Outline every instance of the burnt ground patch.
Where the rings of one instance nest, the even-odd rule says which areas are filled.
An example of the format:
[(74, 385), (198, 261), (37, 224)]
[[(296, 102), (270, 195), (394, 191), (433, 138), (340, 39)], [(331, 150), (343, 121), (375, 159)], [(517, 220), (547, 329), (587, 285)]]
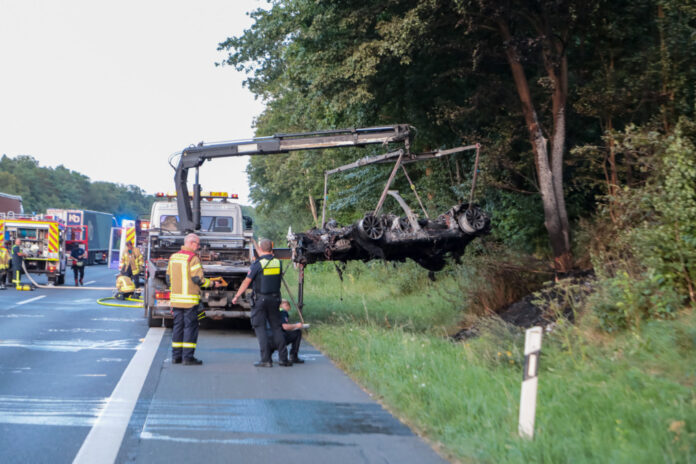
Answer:
[[(526, 296), (520, 300), (500, 309), (495, 315), (485, 317), (484, 319), (497, 318), (510, 325), (525, 329), (535, 326), (545, 327), (553, 323), (561, 317), (571, 322), (575, 322), (576, 310), (581, 307), (586, 299), (594, 290), (595, 277), (593, 271), (581, 271), (570, 273), (556, 281), (547, 282), (540, 290)], [(461, 340), (479, 336), (480, 328), (486, 323), (480, 321), (470, 327), (462, 329), (451, 337), (455, 340)]]

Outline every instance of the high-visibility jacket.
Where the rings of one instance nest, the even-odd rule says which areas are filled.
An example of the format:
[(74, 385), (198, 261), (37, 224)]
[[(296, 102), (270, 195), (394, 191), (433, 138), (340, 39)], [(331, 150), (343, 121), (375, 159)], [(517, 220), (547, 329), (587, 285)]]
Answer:
[(120, 269), (124, 269), (124, 267), (130, 267), (133, 275), (139, 274), (143, 268), (144, 263), (142, 255), (139, 249), (135, 247), (132, 248), (132, 253), (128, 253), (128, 250), (124, 253), (120, 260)]
[[(168, 263), (167, 274), (169, 278), (170, 286), (170, 302), (172, 307), (177, 308), (190, 308), (200, 303), (201, 287), (209, 287), (213, 284), (209, 279), (205, 278), (200, 259), (194, 251), (184, 245), (181, 250), (171, 256)], [(196, 277), (201, 284), (199, 287), (192, 279)]]
[(7, 270), (9, 267), (10, 258), (10, 254), (5, 247), (0, 247), (0, 271)]
[(135, 286), (131, 279), (127, 276), (122, 275), (117, 278), (116, 283), (116, 288), (119, 293), (131, 293), (135, 291)]

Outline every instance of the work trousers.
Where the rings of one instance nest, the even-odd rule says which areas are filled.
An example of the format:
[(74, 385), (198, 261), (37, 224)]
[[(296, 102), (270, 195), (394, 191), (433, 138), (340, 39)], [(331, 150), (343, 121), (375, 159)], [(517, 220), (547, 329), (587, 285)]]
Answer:
[(287, 350), (282, 329), (282, 322), (279, 309), (280, 299), (280, 295), (266, 295), (262, 294), (257, 296), (255, 303), (251, 311), (251, 323), (256, 335), (260, 348), (261, 362), (271, 362), (271, 352), (269, 345), (269, 338), (266, 331), (266, 321), (270, 325), (272, 336), (272, 343), (279, 352), (279, 358), (280, 362), (287, 362)]
[(72, 268), (74, 275), (75, 280), (77, 281), (79, 277), (80, 282), (83, 280), (84, 276), (84, 265), (82, 266), (72, 266)]
[[(302, 332), (299, 328), (295, 330), (287, 331), (283, 330), (284, 340), (284, 346), (286, 350), (288, 345), (292, 346), (291, 347), (289, 355), (291, 360), (297, 358), (299, 353), (300, 344), (302, 339)], [(273, 352), (276, 348), (269, 342), (269, 349)]]
[(8, 283), (7, 280), (7, 269), (0, 269), (0, 286), (4, 287)]
[(25, 272), (19, 268), (13, 268), (12, 271), (12, 281), (15, 285), (15, 287), (19, 287), (21, 284), (21, 275)]
[(197, 305), (191, 308), (173, 308), (174, 320), (172, 334), (172, 359), (193, 359), (198, 336), (199, 325), (197, 316), (199, 308)]
[(136, 288), (140, 287), (139, 274), (134, 274), (131, 267), (127, 266), (128, 267), (124, 267), (125, 275), (131, 279), (134, 284)]

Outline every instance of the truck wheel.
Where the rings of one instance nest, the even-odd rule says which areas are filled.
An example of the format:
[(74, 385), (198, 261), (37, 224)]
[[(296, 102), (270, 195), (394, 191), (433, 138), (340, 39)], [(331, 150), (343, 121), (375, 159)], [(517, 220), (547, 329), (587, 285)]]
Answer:
[(150, 307), (148, 310), (148, 326), (151, 327), (161, 327), (162, 325), (162, 318), (153, 318), (152, 314), (152, 310)]

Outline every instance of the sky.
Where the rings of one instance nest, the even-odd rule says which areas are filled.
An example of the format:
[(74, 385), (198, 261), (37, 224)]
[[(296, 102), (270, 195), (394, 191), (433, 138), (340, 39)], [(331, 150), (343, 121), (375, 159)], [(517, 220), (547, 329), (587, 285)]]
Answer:
[[(105, 181), (138, 186), (148, 194), (174, 191), (173, 171), (167, 162), (170, 156), (192, 144), (253, 138), (253, 120), (263, 111), (263, 105), (242, 85), (245, 75), (228, 66), (214, 66), (226, 57), (216, 46), (228, 37), (239, 35), (253, 23), (245, 13), (267, 5), (261, 0), (124, 0), (117, 1), (86, 0), (0, 0), (0, 153), (13, 158), (19, 155), (31, 155), (44, 167), (64, 166), (87, 176), (93, 181)], [(220, 159), (205, 163), (199, 171), (202, 189), (239, 194), (241, 204), (249, 204), (246, 168), (248, 157)]]

